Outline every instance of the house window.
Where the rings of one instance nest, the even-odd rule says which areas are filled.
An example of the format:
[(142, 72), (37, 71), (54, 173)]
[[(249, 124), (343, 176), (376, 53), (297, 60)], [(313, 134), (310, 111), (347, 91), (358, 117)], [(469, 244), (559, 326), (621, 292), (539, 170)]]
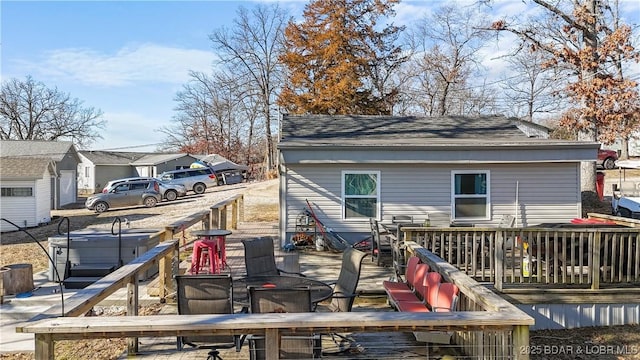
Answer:
[(33, 196), (33, 188), (31, 187), (2, 187), (0, 191), (2, 197), (28, 197)]
[(380, 176), (380, 172), (348, 171), (342, 172), (342, 179), (343, 219), (367, 219), (372, 217), (378, 218), (380, 198), (380, 186), (379, 182)]
[(490, 218), (489, 213), (490, 198), (489, 185), (490, 176), (489, 171), (452, 171), (452, 198), (453, 220), (484, 220)]

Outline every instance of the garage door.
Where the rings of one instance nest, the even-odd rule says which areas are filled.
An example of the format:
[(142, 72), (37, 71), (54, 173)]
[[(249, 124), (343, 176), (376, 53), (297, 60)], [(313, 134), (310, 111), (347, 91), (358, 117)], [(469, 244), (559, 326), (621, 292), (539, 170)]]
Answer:
[(77, 192), (75, 171), (71, 170), (61, 170), (60, 187), (60, 206), (76, 202)]

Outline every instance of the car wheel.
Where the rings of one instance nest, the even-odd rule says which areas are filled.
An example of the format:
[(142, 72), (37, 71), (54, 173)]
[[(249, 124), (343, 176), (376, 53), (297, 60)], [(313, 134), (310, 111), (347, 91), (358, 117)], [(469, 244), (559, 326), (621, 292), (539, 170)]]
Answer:
[(217, 185), (220, 186), (224, 185), (224, 181), (222, 180), (218, 180)]
[(614, 169), (615, 167), (615, 161), (614, 159), (609, 157), (610, 158), (605, 159), (605, 160), (603, 163), (603, 167), (608, 170)]
[(618, 208), (617, 213), (616, 211), (616, 216), (622, 217), (631, 218), (631, 211), (625, 208)]
[(178, 195), (176, 191), (172, 190), (167, 190), (165, 193), (165, 197), (167, 201), (173, 201), (177, 199)]
[(144, 199), (144, 205), (147, 207), (152, 207), (156, 206), (157, 202), (157, 200), (153, 197), (148, 197)]
[(103, 202), (99, 202), (95, 204), (94, 209), (96, 213), (102, 213), (106, 211), (109, 207), (107, 203)]
[(198, 183), (194, 185), (193, 190), (196, 194), (203, 194), (206, 190), (206, 186), (202, 183)]

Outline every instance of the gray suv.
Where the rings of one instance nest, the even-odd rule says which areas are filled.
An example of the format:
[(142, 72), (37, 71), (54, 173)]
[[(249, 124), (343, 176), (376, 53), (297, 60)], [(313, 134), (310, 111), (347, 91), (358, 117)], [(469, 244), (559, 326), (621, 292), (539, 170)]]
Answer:
[(100, 213), (104, 212), (110, 208), (131, 206), (143, 204), (148, 207), (154, 207), (162, 198), (159, 191), (159, 183), (155, 180), (143, 180), (139, 181), (134, 181), (124, 182), (113, 187), (106, 192), (92, 195), (87, 198), (85, 205), (87, 209)]
[(130, 178), (125, 178), (112, 180), (107, 183), (101, 192), (106, 193), (112, 188), (116, 185), (120, 184), (124, 182), (146, 180), (153, 180), (158, 181), (159, 185), (159, 191), (162, 197), (168, 201), (172, 201), (178, 199), (176, 198), (185, 196), (187, 192), (186, 187), (180, 184), (171, 184), (152, 177), (134, 177)]
[(200, 168), (193, 168), (169, 171), (163, 173), (158, 177), (163, 181), (172, 184), (181, 184), (185, 186), (188, 191), (192, 191), (197, 194), (201, 194), (205, 192), (207, 187), (212, 187), (217, 185), (216, 176), (213, 170), (207, 167)]

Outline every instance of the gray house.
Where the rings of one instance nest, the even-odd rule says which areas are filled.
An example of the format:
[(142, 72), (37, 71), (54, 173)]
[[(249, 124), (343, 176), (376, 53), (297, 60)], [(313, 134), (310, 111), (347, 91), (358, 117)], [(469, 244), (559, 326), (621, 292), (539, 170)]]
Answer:
[(148, 176), (155, 177), (166, 171), (189, 167), (197, 158), (189, 154), (177, 153), (164, 154), (160, 153), (134, 152), (92, 151), (79, 151), (81, 161), (78, 167), (78, 180), (80, 192), (86, 194), (99, 193), (107, 182), (114, 179), (141, 176)]
[(0, 181), (0, 217), (11, 221), (15, 226), (5, 221), (0, 221), (0, 232), (17, 230), (16, 226), (21, 227), (33, 227), (51, 221), (52, 194), (52, 182), (56, 177), (55, 163), (51, 158), (19, 157), (3, 157), (0, 162), (0, 174), (2, 174)]
[[(72, 142), (63, 141), (15, 140), (2, 140), (0, 143), (0, 155), (3, 157), (19, 157), (25, 159), (36, 157), (37, 158), (51, 158), (55, 163), (56, 174), (51, 180), (51, 208), (58, 209), (65, 205), (75, 203), (77, 199), (78, 188), (77, 183), (77, 169), (80, 159), (75, 147)], [(0, 179), (3, 175), (4, 174), (0, 174)]]
[(157, 154), (152, 154), (146, 155), (130, 164), (135, 167), (136, 171), (139, 176), (147, 176), (154, 177), (158, 176), (164, 172), (178, 169), (189, 168), (192, 163), (198, 160), (198, 157), (184, 153), (161, 153)]
[(595, 161), (599, 143), (549, 140), (544, 127), (515, 119), (500, 117), (429, 117), (284, 115), (281, 124), (280, 157), (280, 234), (285, 243), (299, 230), (297, 223), (309, 200), (317, 216), (324, 224), (350, 241), (360, 241), (370, 233), (369, 217), (390, 223), (393, 215), (409, 215), (420, 224), (428, 217), (432, 225), (445, 226), (452, 224), (497, 226), (504, 215), (515, 216), (517, 227), (549, 222), (563, 222), (581, 216), (580, 161)]

